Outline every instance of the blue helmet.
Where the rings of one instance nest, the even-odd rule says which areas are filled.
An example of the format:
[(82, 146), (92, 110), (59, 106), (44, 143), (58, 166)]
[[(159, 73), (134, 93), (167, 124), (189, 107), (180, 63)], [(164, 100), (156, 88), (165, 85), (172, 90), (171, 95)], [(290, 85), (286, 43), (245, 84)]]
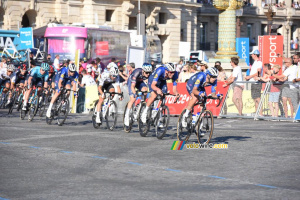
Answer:
[(205, 73), (211, 76), (212, 77), (217, 77), (218, 76), (218, 72), (217, 68), (213, 67), (211, 67), (207, 69)]
[(152, 65), (148, 63), (144, 63), (142, 67), (142, 69), (146, 72), (152, 72)]
[(43, 62), (41, 65), (41, 69), (43, 69), (45, 71), (49, 71), (50, 67), (48, 63)]

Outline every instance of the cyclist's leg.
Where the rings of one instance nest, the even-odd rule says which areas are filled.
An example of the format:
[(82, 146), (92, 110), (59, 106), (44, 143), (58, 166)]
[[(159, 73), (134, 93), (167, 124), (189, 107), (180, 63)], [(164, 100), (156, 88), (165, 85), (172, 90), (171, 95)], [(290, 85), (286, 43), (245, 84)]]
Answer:
[(102, 96), (100, 92), (100, 91), (103, 92), (107, 91), (109, 85), (107, 84), (102, 85), (104, 86), (100, 86), (99, 84), (98, 88), (98, 92), (99, 98), (97, 106), (96, 115), (96, 123), (101, 123), (101, 119), (100, 114), (102, 106), (102, 104), (104, 100), (105, 96)]
[(32, 77), (30, 85), (28, 82), (27, 85), (28, 90), (26, 92), (25, 90), (24, 101), (22, 110), (26, 110), (27, 103), (29, 98), (29, 96), (31, 93), (33, 87), (36, 83), (36, 79), (33, 77)]
[[(58, 81), (55, 81), (54, 94), (49, 105), (46, 115), (46, 117), (50, 118), (51, 116), (51, 112), (53, 105), (60, 94), (60, 92), (61, 92), (59, 87), (58, 85)], [(62, 82), (62, 86), (64, 86), (64, 82)]]
[(129, 101), (127, 105), (125, 116), (124, 123), (127, 126), (129, 126), (129, 120), (130, 110), (136, 99), (134, 95), (136, 93), (132, 91), (131, 86), (131, 82), (132, 81), (128, 80), (128, 87), (129, 97), (130, 97)]

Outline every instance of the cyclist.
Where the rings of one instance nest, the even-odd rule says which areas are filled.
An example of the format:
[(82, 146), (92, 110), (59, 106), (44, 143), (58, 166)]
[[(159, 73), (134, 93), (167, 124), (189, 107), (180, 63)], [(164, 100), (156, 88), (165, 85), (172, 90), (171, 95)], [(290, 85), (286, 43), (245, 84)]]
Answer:
[(172, 80), (173, 86), (173, 93), (177, 96), (176, 100), (179, 96), (179, 95), (177, 91), (178, 71), (177, 73), (176, 68), (172, 63), (168, 63), (166, 64), (155, 69), (155, 70), (150, 76), (148, 82), (148, 86), (151, 93), (151, 95), (147, 102), (146, 107), (142, 114), (141, 119), (143, 123), (146, 123), (147, 117), (147, 112), (150, 106), (154, 101), (157, 96), (158, 95), (162, 95), (163, 93), (167, 93), (168, 87), (167, 89), (167, 84), (166, 80), (168, 79)]
[(28, 89), (25, 93), (25, 96), (22, 110), (27, 110), (27, 103), (31, 92), (34, 86), (38, 87), (38, 92), (40, 93), (42, 89), (43, 85), (45, 87), (43, 88), (48, 88), (48, 83), (47, 83), (49, 75), (48, 72), (50, 68), (48, 63), (43, 62), (41, 65), (42, 66), (37, 66), (31, 70), (30, 74), (27, 81)]
[(186, 88), (191, 97), (186, 108), (186, 112), (183, 116), (182, 125), (183, 127), (187, 127), (187, 122), (186, 118), (187, 118), (192, 108), (197, 101), (199, 97), (203, 97), (206, 96), (205, 89), (204, 87), (207, 86), (211, 85), (211, 96), (216, 98), (221, 96), (214, 93), (216, 93), (217, 79), (218, 75), (218, 71), (215, 67), (211, 67), (206, 70), (206, 72), (199, 72), (193, 75), (187, 82)]
[[(111, 92), (115, 92), (115, 89), (113, 85), (114, 83), (116, 84), (118, 93), (122, 93), (121, 92), (118, 73), (119, 73), (117, 65), (115, 63), (111, 62), (112, 63), (109, 63), (107, 67), (109, 70), (103, 72), (99, 81), (99, 85), (98, 89), (99, 99), (97, 106), (97, 110), (96, 123), (101, 123), (100, 113), (101, 107), (102, 104), (105, 97), (104, 90)], [(122, 96), (119, 95), (119, 100), (123, 100)]]
[(15, 85), (19, 84), (19, 91), (18, 95), (20, 94), (24, 87), (26, 79), (28, 79), (29, 74), (27, 69), (27, 65), (26, 64), (22, 64), (16, 71), (15, 73), (16, 75), (16, 79), (15, 83), (12, 84)]
[(132, 106), (136, 99), (137, 94), (137, 91), (143, 91), (144, 92), (148, 90), (148, 88), (146, 84), (145, 85), (144, 80), (148, 79), (152, 70), (152, 65), (148, 63), (144, 63), (142, 67), (134, 70), (129, 77), (127, 81), (128, 88), (130, 99), (128, 103), (124, 121), (125, 126), (129, 126), (129, 116), (130, 110)]
[[(14, 85), (16, 77), (15, 72), (14, 74), (15, 66), (12, 64), (8, 64), (7, 68), (2, 68), (0, 71), (0, 85), (6, 87), (3, 89), (3, 93), (7, 93), (11, 88), (12, 90), (14, 89)], [(13, 93), (9, 92), (8, 100), (6, 104), (6, 105), (10, 104), (10, 102), (12, 94)], [(14, 84), (11, 84), (12, 83)]]
[[(46, 114), (46, 117), (50, 118), (51, 116), (51, 110), (53, 105), (57, 98), (60, 94), (61, 90), (61, 88), (71, 89), (71, 85), (73, 86), (74, 96), (77, 96), (76, 89), (76, 82), (77, 84), (79, 74), (78, 73), (76, 70), (76, 67), (74, 63), (70, 63), (68, 67), (65, 67), (61, 69), (58, 73), (56, 77), (55, 84), (55, 93), (51, 100), (51, 101)], [(68, 96), (70, 93), (71, 92), (68, 92)]]

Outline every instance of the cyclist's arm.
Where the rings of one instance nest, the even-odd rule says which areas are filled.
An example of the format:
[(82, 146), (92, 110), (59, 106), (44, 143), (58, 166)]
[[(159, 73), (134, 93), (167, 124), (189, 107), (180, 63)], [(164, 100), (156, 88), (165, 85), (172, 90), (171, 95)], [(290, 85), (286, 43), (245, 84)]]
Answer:
[(47, 89), (48, 87), (48, 81), (45, 81), (44, 84), (44, 88)]
[(200, 91), (199, 93), (198, 88), (196, 85), (195, 87), (193, 87), (192, 93), (196, 96), (204, 96), (205, 95), (205, 91)]
[(28, 80), (27, 83), (28, 81), (28, 86), (31, 86), (32, 78), (34, 77), (30, 76), (29, 76)]
[(160, 90), (162, 90), (156, 86), (157, 82), (158, 81), (153, 81), (151, 85), (152, 90), (156, 91), (157, 92)]
[(59, 91), (62, 86), (63, 79), (59, 79), (58, 86)]
[(98, 88), (98, 92), (100, 93), (101, 97), (104, 93), (102, 89), (102, 85), (99, 85)]
[(117, 87), (117, 92), (120, 93), (121, 93), (121, 89), (119, 84)]
[(16, 75), (14, 75), (11, 79), (11, 89), (14, 90), (15, 89)]

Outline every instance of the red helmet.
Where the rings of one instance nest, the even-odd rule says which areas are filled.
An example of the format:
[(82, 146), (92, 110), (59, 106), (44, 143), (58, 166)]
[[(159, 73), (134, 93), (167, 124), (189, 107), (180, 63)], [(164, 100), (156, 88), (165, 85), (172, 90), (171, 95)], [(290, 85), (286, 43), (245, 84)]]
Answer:
[(52, 65), (50, 65), (50, 68), (49, 73), (54, 73), (54, 69)]

